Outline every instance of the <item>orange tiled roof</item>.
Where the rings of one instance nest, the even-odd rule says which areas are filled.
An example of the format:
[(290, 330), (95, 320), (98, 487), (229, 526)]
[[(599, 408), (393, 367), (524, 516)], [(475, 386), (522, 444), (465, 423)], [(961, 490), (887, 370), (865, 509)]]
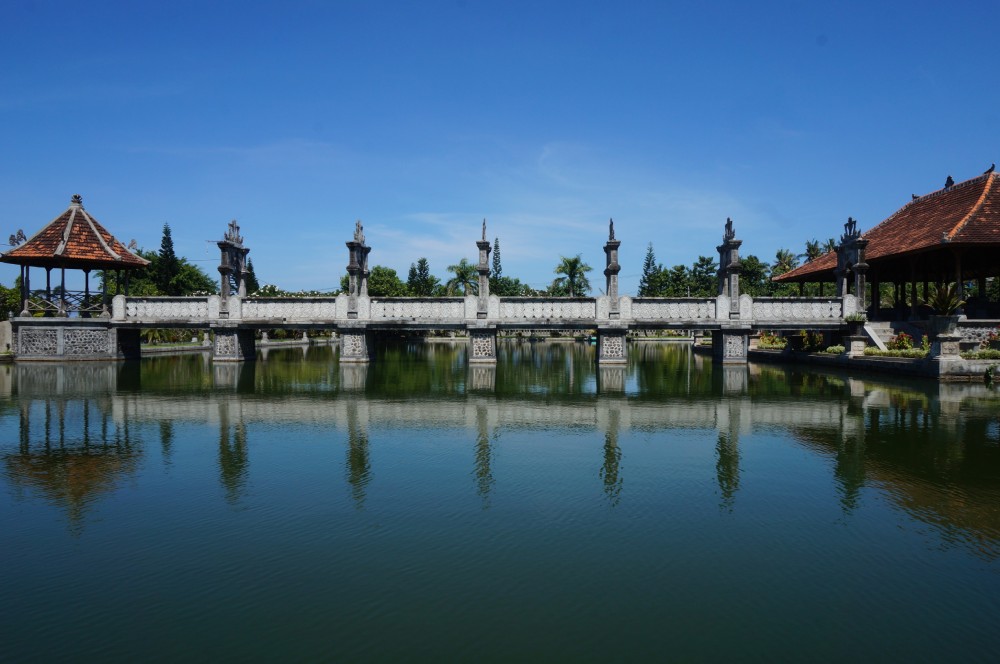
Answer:
[[(876, 226), (862, 235), (868, 242), (865, 254), (866, 262), (870, 263), (879, 259), (924, 251), (947, 244), (962, 245), (1000, 244), (1000, 174), (992, 171), (971, 179), (914, 199)], [(812, 274), (834, 270), (838, 264), (835, 252), (830, 252), (774, 279), (778, 281), (801, 279)]]
[(69, 208), (21, 245), (0, 255), (0, 261), (25, 265), (63, 267), (82, 269), (97, 269), (142, 268), (150, 262), (133, 253), (84, 210), (81, 197), (74, 194)]

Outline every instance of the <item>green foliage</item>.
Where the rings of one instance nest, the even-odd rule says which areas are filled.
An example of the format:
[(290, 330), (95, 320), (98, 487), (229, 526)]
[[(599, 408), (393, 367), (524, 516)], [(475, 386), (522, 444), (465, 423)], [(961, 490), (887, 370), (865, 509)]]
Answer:
[(837, 355), (845, 353), (845, 346), (841, 345), (833, 345), (826, 348), (823, 352), (829, 354), (833, 354)]
[(180, 285), (175, 282), (181, 271), (180, 262), (175, 253), (169, 224), (164, 223), (163, 227), (160, 250), (158, 254), (158, 260), (149, 267), (154, 268), (152, 273), (154, 285), (161, 294), (174, 296), (185, 294), (180, 291)]
[(508, 277), (500, 277), (498, 278), (491, 278), (491, 294), (501, 297), (530, 296), (536, 293), (528, 284), (521, 283), (519, 279)]
[(594, 269), (583, 261), (580, 253), (573, 257), (561, 257), (559, 265), (555, 268), (554, 273), (564, 276), (557, 277), (553, 283), (554, 290), (563, 290), (564, 296), (575, 297), (585, 295), (591, 291), (591, 285), (586, 275)]
[(453, 295), (456, 291), (460, 291), (461, 295), (474, 294), (478, 291), (478, 270), (477, 266), (470, 263), (467, 258), (462, 258), (458, 264), (446, 267), (454, 276), (446, 282), (445, 287), (448, 295)]
[(700, 255), (692, 266), (690, 274), (690, 286), (691, 296), (704, 297), (716, 296), (718, 291), (717, 278), (718, 264), (710, 257)]
[(8, 320), (12, 311), (15, 316), (19, 314), (23, 307), (20, 296), (20, 275), (15, 280), (14, 286), (10, 288), (0, 285), (0, 320)]
[(654, 287), (659, 276), (662, 272), (662, 268), (656, 264), (652, 242), (648, 244), (638, 288), (638, 297), (653, 297), (658, 294)]
[(501, 255), (499, 239), (500, 238), (496, 237), (495, 238), (492, 256), (492, 266), (491, 277), (497, 279), (503, 278), (502, 272)]
[(806, 241), (805, 246), (805, 252), (799, 255), (800, 258), (804, 258), (808, 262), (820, 257), (823, 253), (820, 243), (815, 239), (812, 240)]
[(889, 350), (908, 350), (913, 348), (913, 337), (905, 332), (901, 332), (886, 343), (886, 348)]
[(246, 283), (246, 290), (247, 294), (254, 294), (260, 289), (260, 285), (256, 276), (252, 260), (248, 260), (247, 264)]
[(368, 280), (368, 292), (371, 297), (397, 297), (406, 296), (408, 293), (407, 285), (399, 278), (395, 270), (381, 265), (377, 265), (371, 269)]
[(411, 264), (407, 281), (407, 286), (409, 293), (414, 296), (427, 297), (432, 296), (440, 281), (430, 273), (428, 260), (422, 256), (415, 264)]
[(867, 317), (865, 313), (861, 312), (856, 312), (845, 316), (845, 322), (860, 323), (867, 323)]
[(951, 283), (945, 286), (936, 287), (932, 296), (926, 303), (939, 315), (954, 315), (957, 310), (966, 303), (961, 299), (958, 293), (957, 284)]
[(994, 349), (986, 349), (984, 350), (961, 352), (960, 355), (963, 359), (977, 359), (981, 360), (986, 359), (992, 360), (993, 359), (1000, 359), (1000, 350)]
[[(133, 271), (129, 276), (129, 294), (135, 296), (152, 296), (175, 295), (181, 296), (198, 294), (219, 293), (219, 284), (212, 279), (199, 267), (190, 263), (186, 258), (173, 256), (175, 267), (170, 270), (172, 274), (168, 290), (162, 290), (157, 282), (166, 272), (160, 267), (161, 255), (157, 253), (139, 249), (134, 253), (151, 262), (146, 268)], [(98, 270), (97, 277), (103, 283), (108, 280), (107, 289), (108, 295), (124, 294), (124, 280), (120, 289), (113, 273)]]
[(926, 358), (927, 351), (921, 348), (895, 349), (882, 350), (875, 347), (870, 346), (865, 348), (864, 353), (866, 356), (889, 357), (898, 357), (914, 359)]
[(768, 278), (769, 265), (754, 255), (749, 255), (741, 259), (740, 292), (755, 297), (767, 296), (772, 291), (772, 284)]
[(787, 340), (770, 332), (765, 332), (761, 334), (758, 343), (758, 348), (765, 349), (784, 349), (787, 344)]
[(804, 330), (800, 330), (799, 335), (802, 339), (802, 349), (807, 352), (815, 352), (824, 350), (824, 338), (821, 333), (802, 329)]

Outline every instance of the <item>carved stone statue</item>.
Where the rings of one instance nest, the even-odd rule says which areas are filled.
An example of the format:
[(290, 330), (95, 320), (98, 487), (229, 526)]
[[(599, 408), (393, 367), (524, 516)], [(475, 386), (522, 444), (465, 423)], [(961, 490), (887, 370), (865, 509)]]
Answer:
[(482, 240), (485, 241), (486, 239), (486, 219), (484, 218), (482, 225)]
[(733, 223), (731, 219), (727, 217), (724, 234), (724, 241), (732, 240), (736, 236), (733, 228)]
[(614, 228), (613, 218), (609, 220), (609, 241), (614, 241), (615, 239)]
[(364, 236), (362, 223), (360, 219), (356, 221), (354, 236), (354, 241), (363, 244), (365, 240)]

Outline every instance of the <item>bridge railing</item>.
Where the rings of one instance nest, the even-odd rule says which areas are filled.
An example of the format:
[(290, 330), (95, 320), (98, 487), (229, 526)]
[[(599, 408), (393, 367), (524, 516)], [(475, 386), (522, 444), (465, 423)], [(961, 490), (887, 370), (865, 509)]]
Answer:
[(841, 320), (847, 315), (854, 312), (853, 301), (853, 295), (845, 298), (839, 297), (760, 297), (752, 299), (752, 319), (756, 322), (778, 321), (782, 322), (797, 321), (830, 321)]
[(648, 321), (667, 321), (676, 322), (699, 321), (711, 321), (717, 319), (717, 298), (628, 298), (629, 306), (623, 307), (622, 316), (637, 320)]
[(127, 297), (118, 295), (113, 298), (112, 307), (112, 319), (116, 321), (148, 321), (152, 322), (182, 320), (188, 321), (209, 320), (219, 317), (219, 296), (185, 296)]
[(441, 320), (446, 321), (463, 320), (467, 318), (476, 319), (476, 297), (471, 296), (443, 298), (421, 297), (371, 298), (370, 310), (371, 320), (382, 321), (406, 320), (427, 321)]
[(599, 298), (560, 298), (528, 297), (504, 297), (498, 299), (498, 316), (501, 322), (522, 322), (548, 320), (564, 321), (577, 320), (587, 320), (599, 318)]
[(245, 320), (280, 320), (289, 321), (346, 319), (348, 305), (346, 296), (334, 297), (283, 297), (249, 298), (238, 300), (239, 312), (231, 312), (230, 318), (238, 317)]

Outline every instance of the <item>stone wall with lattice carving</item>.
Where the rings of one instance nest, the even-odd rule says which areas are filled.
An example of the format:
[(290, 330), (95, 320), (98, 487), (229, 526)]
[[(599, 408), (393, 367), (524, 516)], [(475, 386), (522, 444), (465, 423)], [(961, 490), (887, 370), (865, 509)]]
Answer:
[(520, 299), (510, 298), (500, 300), (499, 307), (499, 315), (502, 322), (541, 320), (570, 320), (595, 319), (597, 315), (596, 306), (596, 301), (592, 299), (568, 299), (564, 301), (556, 299), (536, 299), (528, 298)]
[(843, 318), (843, 304), (841, 298), (756, 298), (753, 302), (752, 311), (753, 319), (757, 321), (834, 320)]
[(372, 320), (461, 320), (465, 318), (465, 300), (453, 298), (411, 298), (409, 299), (385, 299), (381, 300), (373, 299), (371, 303), (371, 314)]
[(110, 351), (110, 329), (83, 328), (79, 329), (68, 328), (63, 331), (63, 353), (68, 356), (107, 356)]
[(125, 306), (125, 314), (127, 318), (143, 320), (168, 319), (188, 319), (207, 320), (209, 316), (209, 309), (208, 298), (182, 297), (163, 297), (135, 298), (131, 297), (126, 299)]
[(694, 300), (677, 298), (673, 299), (665, 299), (637, 298), (632, 300), (631, 307), (631, 315), (633, 319), (657, 321), (661, 320), (678, 321), (712, 320), (716, 318), (716, 299)]
[(18, 345), (17, 355), (58, 356), (58, 331), (54, 329), (23, 327), (18, 330)]

